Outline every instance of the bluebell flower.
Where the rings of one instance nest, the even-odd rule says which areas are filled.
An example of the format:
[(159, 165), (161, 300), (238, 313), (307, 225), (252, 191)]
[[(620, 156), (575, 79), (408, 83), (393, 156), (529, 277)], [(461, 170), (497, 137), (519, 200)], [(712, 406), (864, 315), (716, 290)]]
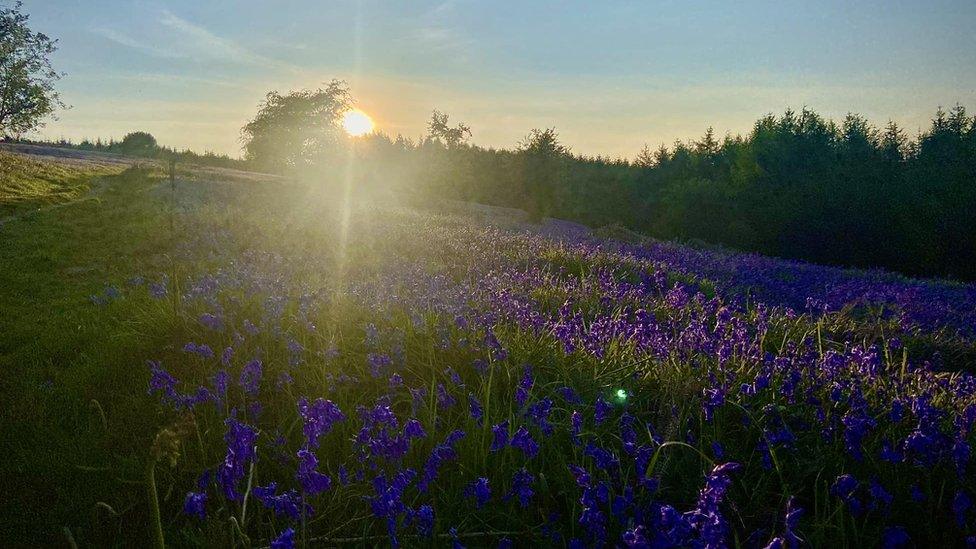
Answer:
[(539, 446), (532, 438), (530, 434), (524, 426), (518, 429), (511, 439), (511, 446), (521, 450), (530, 458), (535, 457), (539, 451)]
[(483, 416), (484, 412), (481, 404), (474, 395), (473, 393), (469, 393), (468, 397), (469, 403), (469, 407), (470, 415), (477, 423), (480, 427), (483, 423)]
[(438, 382), (437, 389), (437, 396), (438, 406), (441, 410), (445, 410), (449, 409), (455, 405), (456, 401), (453, 396), (449, 393), (444, 385)]
[(388, 381), (389, 386), (394, 389), (401, 387), (403, 384), (403, 378), (397, 373), (393, 373), (390, 377)]
[(295, 530), (289, 527), (283, 531), (280, 535), (273, 540), (270, 545), (271, 549), (294, 549), (294, 542)]
[(204, 326), (215, 331), (223, 331), (224, 325), (222, 318), (220, 316), (209, 313), (204, 313), (199, 318), (200, 323)]
[(416, 529), (421, 536), (428, 537), (432, 535), (435, 516), (433, 508), (429, 504), (424, 504), (417, 510), (415, 518)]
[(911, 540), (906, 530), (900, 526), (890, 526), (884, 530), (882, 537), (882, 547), (885, 549), (899, 549), (907, 546), (910, 544)]
[(229, 367), (234, 354), (234, 350), (232, 346), (227, 346), (222, 353), (221, 358), (221, 364), (226, 367)]
[(244, 366), (240, 374), (239, 383), (246, 393), (253, 396), (258, 393), (263, 370), (261, 360), (254, 358)]
[(345, 416), (339, 408), (333, 402), (319, 398), (310, 406), (306, 397), (301, 397), (297, 403), (299, 412), (303, 422), (303, 430), (308, 446), (312, 448), (318, 447), (318, 439), (330, 431), (334, 423), (345, 420)]
[(528, 506), (534, 493), (531, 486), (535, 479), (533, 475), (523, 468), (515, 473), (512, 480), (512, 486), (510, 490), (503, 499), (507, 501), (514, 497), (518, 499), (520, 506), (524, 508)]
[(416, 438), (420, 439), (425, 438), (427, 434), (419, 420), (415, 419), (410, 419), (404, 424), (403, 435), (409, 439)]
[(289, 490), (279, 494), (277, 492), (277, 483), (273, 482), (264, 487), (259, 486), (254, 488), (252, 492), (256, 499), (262, 503), (267, 509), (272, 509), (277, 516), (287, 516), (294, 520), (299, 520), (303, 514), (307, 516), (311, 511), (310, 507), (304, 503), (301, 497), (296, 490)]
[(557, 391), (561, 397), (568, 403), (573, 404), (580, 404), (582, 401), (575, 391), (569, 387), (565, 386), (557, 389)]
[(188, 492), (184, 501), (184, 513), (191, 516), (195, 516), (201, 519), (206, 519), (206, 514), (205, 505), (207, 498), (207, 494), (204, 492)]
[(549, 436), (553, 434), (554, 430), (548, 419), (552, 409), (553, 401), (547, 398), (539, 401), (528, 407), (527, 414), (545, 435)]
[(507, 420), (492, 426), (493, 440), (489, 450), (492, 452), (499, 451), (508, 445), (509, 435), (509, 424)]
[(574, 444), (580, 445), (579, 435), (581, 434), (582, 430), (583, 419), (582, 415), (578, 410), (574, 410), (571, 415), (571, 434)]
[(297, 455), (299, 462), (298, 470), (296, 476), (305, 492), (311, 495), (315, 495), (329, 489), (331, 485), (331, 479), (326, 475), (322, 474), (317, 471), (318, 465), (318, 460), (314, 452), (304, 447), (298, 451)]
[(488, 479), (484, 477), (480, 477), (467, 486), (465, 490), (465, 496), (475, 498), (476, 508), (481, 509), (490, 499), (491, 493)]

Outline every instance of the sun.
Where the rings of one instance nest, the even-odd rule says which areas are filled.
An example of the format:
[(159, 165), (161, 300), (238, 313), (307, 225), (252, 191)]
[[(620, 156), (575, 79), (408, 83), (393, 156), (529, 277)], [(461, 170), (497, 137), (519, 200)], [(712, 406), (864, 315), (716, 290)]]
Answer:
[(364, 112), (357, 109), (347, 111), (343, 116), (342, 123), (343, 128), (350, 136), (357, 137), (371, 133), (374, 128), (374, 121)]

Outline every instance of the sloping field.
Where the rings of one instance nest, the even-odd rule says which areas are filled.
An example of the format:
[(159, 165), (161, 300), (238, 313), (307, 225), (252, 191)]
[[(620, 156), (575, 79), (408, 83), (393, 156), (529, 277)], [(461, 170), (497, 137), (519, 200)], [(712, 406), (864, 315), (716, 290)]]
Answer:
[(532, 225), (516, 212), (455, 204), (427, 211), (370, 201), (357, 193), (266, 178), (204, 176), (182, 177), (174, 192), (148, 169), (110, 176), (100, 197), (19, 220), (4, 227), (0, 277), (4, 292), (0, 365), (4, 405), (2, 538), (17, 544), (141, 545), (162, 538), (172, 546), (196, 545), (615, 546), (642, 547), (964, 545), (974, 533), (972, 431), (976, 416), (976, 383), (971, 375), (976, 287), (835, 269), (660, 242), (607, 240), (581, 226), (554, 221)]

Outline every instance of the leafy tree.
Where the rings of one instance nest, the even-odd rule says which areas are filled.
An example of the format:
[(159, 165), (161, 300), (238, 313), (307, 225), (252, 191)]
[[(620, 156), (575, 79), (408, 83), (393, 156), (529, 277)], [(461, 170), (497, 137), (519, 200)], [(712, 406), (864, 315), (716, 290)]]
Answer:
[(455, 149), (465, 142), (471, 135), (470, 127), (462, 123), (458, 123), (455, 127), (448, 126), (448, 115), (437, 110), (433, 110), (431, 119), (428, 124), (428, 138), (443, 143), (448, 149)]
[(42, 125), (42, 120), (53, 113), (58, 108), (65, 108), (54, 85), (62, 75), (53, 69), (49, 57), (57, 48), (57, 41), (42, 33), (32, 31), (28, 25), (29, 16), (21, 11), (22, 3), (18, 1), (12, 7), (0, 8), (0, 135), (19, 135), (33, 130)]
[(156, 139), (149, 132), (137, 131), (126, 134), (118, 146), (119, 152), (129, 155), (147, 157), (154, 156), (159, 149)]
[(242, 138), (244, 145), (245, 159), (261, 169), (278, 172), (304, 167), (317, 163), (327, 163), (334, 161), (346, 138), (340, 128), (340, 121), (343, 114), (351, 108), (352, 100), (347, 83), (333, 79), (325, 88), (296, 91), (284, 96), (274, 90), (267, 94), (256, 116), (242, 128)]

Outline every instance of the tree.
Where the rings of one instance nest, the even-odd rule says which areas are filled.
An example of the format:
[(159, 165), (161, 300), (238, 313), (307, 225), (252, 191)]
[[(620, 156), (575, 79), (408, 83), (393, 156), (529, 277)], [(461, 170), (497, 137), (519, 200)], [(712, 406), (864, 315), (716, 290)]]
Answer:
[(552, 213), (555, 208), (557, 184), (561, 177), (562, 160), (569, 155), (569, 148), (560, 143), (555, 128), (548, 128), (544, 130), (534, 129), (519, 144), (518, 151), (522, 159), (522, 178), (527, 210), (531, 219), (537, 220)]
[(244, 143), (245, 159), (262, 169), (279, 172), (310, 165), (317, 162), (328, 162), (334, 158), (343, 144), (344, 136), (340, 128), (340, 121), (343, 114), (351, 108), (353, 102), (347, 84), (339, 80), (333, 80), (323, 89), (295, 91), (287, 95), (282, 95), (276, 91), (269, 92), (261, 104), (257, 115), (242, 128), (242, 139)]
[(654, 153), (646, 143), (639, 152), (634, 161), (635, 165), (642, 168), (653, 168), (657, 163), (657, 161)]
[(462, 123), (458, 123), (454, 128), (448, 126), (448, 115), (434, 109), (430, 122), (428, 124), (428, 136), (430, 139), (442, 142), (447, 148), (452, 149), (459, 147), (471, 134), (470, 127)]
[(149, 133), (141, 131), (137, 131), (126, 134), (118, 146), (120, 152), (127, 155), (148, 157), (155, 155), (158, 149), (158, 145), (156, 139)]
[(57, 48), (57, 41), (42, 33), (32, 31), (27, 24), (29, 16), (21, 12), (22, 3), (18, 1), (12, 7), (0, 8), (0, 136), (17, 135), (31, 131), (41, 126), (43, 119), (64, 106), (54, 86), (62, 75), (53, 69), (49, 57)]

